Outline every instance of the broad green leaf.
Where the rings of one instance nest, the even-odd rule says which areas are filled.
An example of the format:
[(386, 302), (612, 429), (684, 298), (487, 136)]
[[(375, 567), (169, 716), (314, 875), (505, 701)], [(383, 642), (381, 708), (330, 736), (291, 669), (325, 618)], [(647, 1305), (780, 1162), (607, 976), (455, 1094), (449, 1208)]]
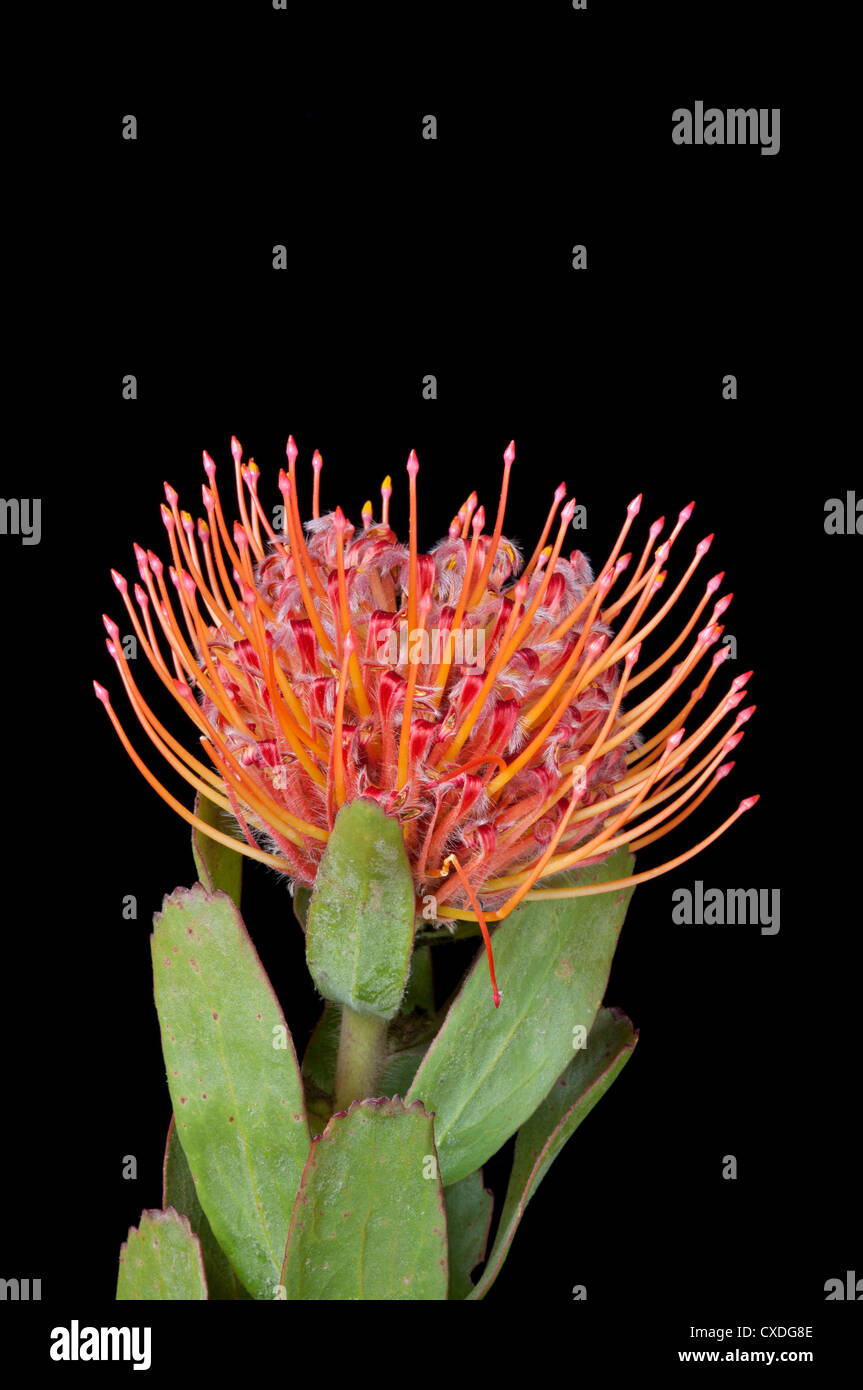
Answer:
[[(589, 1032), (604, 993), (618, 936), (632, 888), (577, 899), (536, 901), (523, 904), (492, 933), (496, 974), (503, 998), (499, 1009), (493, 1008), (485, 953), (478, 956), (408, 1091), (408, 1101), (420, 1099), (435, 1116), (435, 1135), (444, 1185), (456, 1182), (483, 1164), (528, 1119), (571, 1059), (576, 1028)], [(621, 849), (603, 863), (581, 871), (580, 883), (607, 882), (630, 874), (633, 857)]]
[(310, 1143), (302, 1086), (293, 1045), (278, 1002), (236, 909), (226, 893), (209, 894), (198, 884), (167, 897), (151, 938), (156, 996), (164, 1055), (177, 1129), (202, 1206), (216, 1238), (249, 1293), (267, 1299), (278, 1282), (290, 1215)]
[[(243, 855), (210, 838), (194, 826), (192, 832), (192, 844), (194, 860), (200, 881), (208, 891), (222, 890), (227, 893), (238, 908), (240, 907)], [(212, 802), (198, 793), (195, 802), (194, 813), (208, 824), (239, 840), (239, 834), (236, 822)]]
[(477, 1286), (468, 1296), (471, 1300), (484, 1297), (500, 1270), (527, 1204), (565, 1143), (610, 1086), (632, 1054), (638, 1037), (630, 1021), (620, 1010), (600, 1009), (585, 1048), (579, 1051), (542, 1104), (519, 1131), (507, 1193), (493, 1250)]
[(306, 950), (310, 972), (323, 997), (350, 1006), (357, 1012), (391, 1019), (398, 1010), (408, 978), (413, 941), (415, 906), (414, 886), (399, 822), (387, 816), (374, 801), (361, 797), (341, 807), (317, 872), (306, 924)]
[(445, 1300), (448, 1280), (446, 1215), (434, 1148), (432, 1119), (420, 1105), (407, 1106), (397, 1098), (354, 1102), (346, 1114), (333, 1115), (322, 1135), (313, 1142), (292, 1216), (282, 1279), (287, 1300)]
[(168, 1132), (163, 1169), (163, 1208), (173, 1207), (178, 1213), (188, 1218), (192, 1230), (198, 1238), (200, 1243), (210, 1301), (242, 1300), (250, 1298), (236, 1275), (228, 1259), (216, 1241), (209, 1223), (201, 1207), (184, 1152), (177, 1136), (176, 1124), (172, 1116)]
[(139, 1228), (130, 1227), (127, 1242), (121, 1246), (116, 1301), (206, 1300), (208, 1296), (199, 1240), (192, 1230), (188, 1219), (170, 1208), (164, 1211), (155, 1210), (143, 1211)]
[(475, 1288), (470, 1273), (485, 1258), (486, 1248), (493, 1207), (493, 1194), (483, 1186), (482, 1170), (477, 1170), (458, 1182), (446, 1188), (444, 1193), (447, 1215), (450, 1275), (448, 1296), (450, 1300), (465, 1300)]

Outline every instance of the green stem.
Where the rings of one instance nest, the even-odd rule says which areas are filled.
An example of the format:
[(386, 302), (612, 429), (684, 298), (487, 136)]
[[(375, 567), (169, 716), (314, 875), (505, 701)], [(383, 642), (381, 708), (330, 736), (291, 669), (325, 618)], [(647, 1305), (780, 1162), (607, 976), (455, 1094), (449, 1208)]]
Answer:
[(346, 1110), (352, 1101), (373, 1096), (385, 1056), (385, 1043), (387, 1020), (374, 1015), (361, 1014), (343, 1004), (333, 1100), (336, 1111)]

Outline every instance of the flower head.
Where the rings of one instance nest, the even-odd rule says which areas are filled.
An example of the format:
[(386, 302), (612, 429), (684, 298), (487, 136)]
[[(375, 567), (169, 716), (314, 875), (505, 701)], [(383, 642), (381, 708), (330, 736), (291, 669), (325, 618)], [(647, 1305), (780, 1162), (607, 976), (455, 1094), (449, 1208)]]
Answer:
[[(177, 492), (167, 483), (162, 513), (173, 561), (166, 570), (157, 555), (136, 547), (139, 577), (132, 600), (126, 579), (112, 571), (138, 641), (158, 678), (180, 703), (200, 736), (203, 761), (172, 736), (147, 703), (124, 655), (117, 625), (107, 616), (108, 646), (136, 715), (151, 743), (190, 785), (235, 817), (244, 839), (238, 842), (202, 822), (162, 785), (133, 748), (101, 684), (94, 686), (127, 750), (158, 794), (201, 831), (311, 886), (339, 807), (357, 797), (370, 797), (401, 823), (419, 902), (432, 898), (435, 920), (462, 918), (484, 922), (505, 918), (523, 899), (607, 891), (656, 876), (685, 861), (715, 839), (758, 798), (746, 798), (714, 832), (685, 853), (650, 870), (599, 885), (537, 887), (556, 874), (599, 861), (620, 846), (643, 849), (685, 819), (725, 777), (754, 706), (742, 709), (748, 672), (719, 693), (707, 693), (729, 649), (716, 647), (731, 594), (715, 599), (724, 575), (712, 576), (663, 650), (644, 670), (637, 667), (642, 642), (676, 611), (712, 543), (706, 536), (669, 594), (666, 565), (694, 504), (684, 508), (664, 541), (664, 518), (652, 524), (638, 559), (622, 550), (642, 501), (630, 502), (619, 537), (597, 577), (582, 552), (562, 553), (575, 504), (559, 486), (537, 545), (526, 563), (502, 530), (514, 445), (507, 447), (499, 505), (491, 534), (475, 493), (460, 507), (445, 538), (429, 553), (418, 552), (417, 457), (408, 458), (410, 525), (407, 545), (389, 527), (390, 478), (384, 479), (380, 520), (366, 502), (358, 529), (340, 511), (320, 516), (321, 455), (315, 452), (313, 519), (302, 526), (297, 500), (296, 447), (291, 437), (279, 481), (282, 503), (272, 523), (258, 496), (259, 469), (232, 440), (239, 519), (229, 527), (216, 482), (216, 466), (205, 452), (204, 519), (179, 511)], [(678, 691), (687, 696), (672, 715), (668, 709)]]

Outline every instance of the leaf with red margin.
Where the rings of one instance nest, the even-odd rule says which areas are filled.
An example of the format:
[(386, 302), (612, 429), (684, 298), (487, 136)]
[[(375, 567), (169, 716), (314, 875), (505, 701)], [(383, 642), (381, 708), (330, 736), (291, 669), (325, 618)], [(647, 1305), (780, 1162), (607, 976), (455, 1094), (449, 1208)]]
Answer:
[(139, 1228), (130, 1227), (127, 1241), (121, 1246), (116, 1301), (207, 1300), (208, 1294), (200, 1244), (186, 1217), (169, 1208), (165, 1210), (144, 1210)]
[(587, 1047), (579, 1052), (534, 1114), (519, 1130), (508, 1188), (492, 1253), (475, 1289), (466, 1296), (471, 1300), (483, 1298), (497, 1277), (526, 1207), (552, 1163), (570, 1137), (608, 1089), (632, 1054), (638, 1037), (628, 1017), (617, 1009), (602, 1008), (587, 1039)]
[(283, 1295), (288, 1300), (446, 1300), (448, 1281), (447, 1220), (433, 1138), (433, 1119), (418, 1102), (407, 1107), (398, 1096), (391, 1099), (357, 1101), (331, 1118), (322, 1135), (313, 1140), (292, 1215), (282, 1275)]

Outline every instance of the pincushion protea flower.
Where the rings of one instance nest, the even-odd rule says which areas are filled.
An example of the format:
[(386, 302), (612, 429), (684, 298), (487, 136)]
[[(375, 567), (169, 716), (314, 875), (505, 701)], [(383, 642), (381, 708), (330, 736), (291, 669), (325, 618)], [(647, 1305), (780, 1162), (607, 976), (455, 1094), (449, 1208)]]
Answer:
[[(754, 706), (742, 709), (748, 672), (715, 699), (704, 699), (728, 648), (714, 651), (731, 594), (710, 603), (724, 576), (714, 574), (659, 657), (637, 670), (641, 643), (677, 609), (713, 539), (702, 539), (678, 583), (665, 598), (667, 561), (694, 504), (686, 506), (663, 542), (664, 518), (653, 523), (636, 563), (622, 549), (641, 506), (641, 495), (630, 504), (618, 538), (596, 578), (582, 552), (562, 553), (575, 504), (560, 486), (528, 563), (502, 532), (514, 444), (507, 448), (496, 520), (490, 536), (475, 493), (461, 507), (445, 539), (429, 553), (418, 552), (417, 457), (407, 460), (411, 517), (407, 546), (389, 528), (390, 478), (384, 480), (380, 521), (366, 502), (359, 531), (337, 510), (320, 516), (321, 457), (315, 452), (313, 519), (302, 526), (297, 498), (296, 445), (287, 445), (288, 472), (280, 472), (281, 519), (275, 531), (258, 496), (259, 468), (232, 442), (239, 519), (229, 528), (217, 487), (215, 463), (205, 452), (204, 520), (178, 510), (178, 493), (167, 483), (162, 514), (172, 555), (167, 584), (161, 559), (136, 545), (139, 576), (132, 603), (126, 578), (112, 571), (142, 651), (196, 728), (206, 763), (187, 750), (158, 719), (134, 679), (114, 622), (105, 616), (108, 644), (136, 716), (152, 744), (194, 789), (237, 818), (242, 844), (200, 820), (165, 788), (133, 748), (101, 684), (94, 687), (132, 759), (163, 800), (204, 833), (311, 886), (339, 807), (357, 797), (371, 798), (401, 823), (419, 905), (432, 902), (434, 918), (478, 921), (488, 948), (496, 1004), (498, 1000), (486, 921), (505, 919), (524, 898), (581, 896), (643, 882), (679, 865), (716, 839), (758, 798), (748, 797), (712, 833), (681, 855), (637, 874), (597, 885), (541, 887), (551, 876), (601, 860), (619, 846), (643, 849), (683, 821), (725, 777)], [(704, 667), (679, 710), (668, 713), (671, 698)], [(702, 700), (705, 714), (691, 731), (683, 727)]]

